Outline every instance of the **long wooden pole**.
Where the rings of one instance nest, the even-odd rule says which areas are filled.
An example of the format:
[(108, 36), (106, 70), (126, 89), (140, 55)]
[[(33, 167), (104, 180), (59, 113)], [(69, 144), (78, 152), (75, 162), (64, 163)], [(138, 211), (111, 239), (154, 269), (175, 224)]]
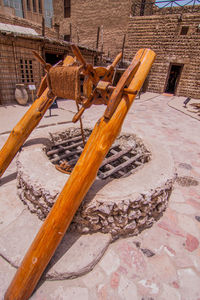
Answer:
[[(99, 168), (110, 147), (118, 135), (125, 117), (136, 95), (131, 95), (122, 98), (120, 103), (110, 120), (108, 121), (103, 117), (97, 122), (89, 139), (72, 173), (57, 200), (30, 247), (15, 275), (5, 295), (5, 300), (25, 300), (29, 298), (47, 265), (64, 235), (70, 223), (80, 204), (96, 177)], [(135, 59), (140, 59), (141, 64), (134, 78), (128, 88), (139, 91), (150, 69), (155, 57), (155, 53), (147, 48), (144, 53), (142, 49), (137, 52)]]
[[(48, 99), (48, 93), (49, 89), (47, 87), (40, 97), (34, 102), (26, 113), (23, 117), (13, 129), (11, 133), (3, 147), (0, 152), (0, 177), (1, 177), (20, 148), (24, 143), (30, 134), (33, 130), (38, 124), (44, 115), (46, 111), (50, 106), (54, 100), (54, 98)], [(64, 61), (62, 65), (68, 65), (74, 60), (72, 56), (67, 56)]]

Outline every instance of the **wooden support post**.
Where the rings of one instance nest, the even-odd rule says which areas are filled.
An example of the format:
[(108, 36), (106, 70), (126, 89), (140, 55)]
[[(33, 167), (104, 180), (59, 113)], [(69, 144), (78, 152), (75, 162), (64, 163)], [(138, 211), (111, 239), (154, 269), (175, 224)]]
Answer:
[(70, 42), (72, 42), (72, 24), (71, 23), (69, 24), (70, 30)]
[(121, 63), (123, 67), (124, 54), (124, 51), (126, 38), (126, 34), (124, 34), (123, 42), (122, 47), (122, 60)]
[(98, 27), (97, 30), (97, 36), (96, 45), (96, 49), (98, 52), (99, 43), (99, 39), (100, 27)]
[(104, 35), (103, 29), (103, 25), (101, 25), (101, 52), (103, 52), (104, 44), (104, 40), (103, 33)]
[(45, 37), (45, 19), (46, 18), (42, 17), (42, 36)]
[[(136, 95), (131, 95), (123, 97), (109, 122), (103, 117), (97, 122), (73, 171), (57, 200), (25, 256), (14, 277), (14, 278), (5, 295), (5, 300), (24, 300), (29, 299), (33, 291), (43, 272), (63, 237), (70, 223), (80, 204), (96, 177), (99, 168), (103, 160), (110, 148), (112, 144), (120, 132), (125, 117)], [(141, 63), (135, 76), (127, 88), (139, 91), (150, 69), (155, 57), (155, 53), (147, 48), (145, 51), (141, 48), (136, 55), (135, 59), (139, 59)]]
[[(23, 117), (13, 129), (9, 137), (0, 152), (0, 177), (1, 177), (20, 148), (33, 130), (38, 124), (42, 118), (46, 111), (52, 103), (54, 99), (49, 100), (47, 95), (49, 90), (46, 88), (42, 95), (37, 99), (35, 101)], [(71, 56), (67, 56), (65, 59), (63, 64), (66, 65), (71, 63), (73, 59)]]

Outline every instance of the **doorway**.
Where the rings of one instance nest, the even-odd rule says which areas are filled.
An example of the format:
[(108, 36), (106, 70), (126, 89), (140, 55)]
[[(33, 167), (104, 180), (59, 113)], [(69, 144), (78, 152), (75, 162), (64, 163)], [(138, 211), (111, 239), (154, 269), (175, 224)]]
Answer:
[(57, 54), (45, 52), (45, 60), (46, 62), (52, 64), (50, 65), (55, 65), (57, 63), (61, 60), (63, 60), (63, 55), (61, 54)]
[(169, 68), (168, 76), (165, 91), (165, 93), (175, 94), (181, 74), (183, 67), (183, 65), (179, 64), (171, 64)]

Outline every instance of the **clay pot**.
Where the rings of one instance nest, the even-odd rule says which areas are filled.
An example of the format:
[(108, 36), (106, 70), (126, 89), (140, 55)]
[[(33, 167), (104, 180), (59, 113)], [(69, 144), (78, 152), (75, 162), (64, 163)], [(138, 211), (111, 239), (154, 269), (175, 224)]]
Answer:
[(15, 97), (16, 101), (20, 104), (22, 105), (26, 105), (26, 104), (28, 100), (28, 94), (25, 88), (24, 84), (16, 84)]

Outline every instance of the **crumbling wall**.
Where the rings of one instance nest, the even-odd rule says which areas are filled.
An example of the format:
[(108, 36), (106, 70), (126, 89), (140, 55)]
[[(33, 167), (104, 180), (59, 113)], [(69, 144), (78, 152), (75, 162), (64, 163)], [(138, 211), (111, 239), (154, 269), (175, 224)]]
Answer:
[[(140, 48), (150, 48), (156, 52), (157, 56), (148, 79), (148, 90), (153, 92), (164, 93), (170, 64), (183, 64), (183, 68), (176, 92), (176, 95), (183, 96), (189, 96), (195, 98), (200, 98), (200, 71), (198, 59), (200, 51), (200, 12), (181, 14), (177, 14), (142, 16), (130, 17), (129, 21), (125, 54), (126, 59), (132, 59), (134, 53)], [(189, 27), (188, 33), (185, 35), (181, 35), (181, 30), (184, 25)]]

